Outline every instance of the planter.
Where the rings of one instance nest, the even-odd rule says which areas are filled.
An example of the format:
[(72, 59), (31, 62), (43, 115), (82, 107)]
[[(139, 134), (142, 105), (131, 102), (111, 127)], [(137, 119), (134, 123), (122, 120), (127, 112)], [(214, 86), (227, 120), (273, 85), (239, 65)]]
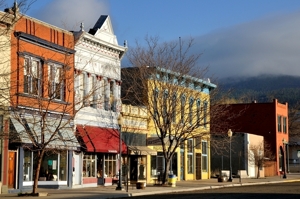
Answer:
[(136, 189), (145, 189), (145, 183), (143, 182), (137, 182), (136, 185)]
[(219, 176), (218, 178), (218, 182), (227, 182), (228, 181), (228, 177), (226, 176)]

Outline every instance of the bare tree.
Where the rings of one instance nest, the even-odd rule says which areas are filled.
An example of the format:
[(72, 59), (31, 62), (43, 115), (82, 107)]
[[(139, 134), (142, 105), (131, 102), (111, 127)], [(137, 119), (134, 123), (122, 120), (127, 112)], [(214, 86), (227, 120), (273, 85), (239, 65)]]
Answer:
[(289, 118), (288, 123), (289, 133), (290, 137), (298, 139), (300, 138), (300, 103), (297, 103), (295, 106), (291, 107), (289, 107)]
[(270, 148), (270, 145), (267, 143), (261, 142), (257, 144), (251, 144), (249, 147), (248, 156), (250, 164), (255, 165), (253, 166), (257, 167), (257, 178), (261, 177), (260, 176), (260, 170), (261, 168), (270, 166), (269, 162), (273, 160), (274, 160), (275, 157)]
[[(211, 111), (210, 97), (209, 93), (216, 87), (209, 79), (202, 79), (206, 73), (206, 68), (202, 69), (196, 66), (201, 54), (191, 54), (190, 50), (193, 45), (193, 38), (185, 42), (168, 42), (160, 43), (158, 37), (145, 37), (146, 43), (144, 47), (137, 42), (136, 48), (131, 48), (127, 54), (132, 67), (122, 69), (122, 102), (126, 104), (131, 104), (135, 106), (145, 106), (148, 113), (149, 121), (149, 129), (153, 130), (160, 142), (165, 160), (163, 175), (163, 183), (167, 182), (166, 181), (170, 166), (170, 161), (178, 148), (183, 147), (187, 150), (192, 150), (196, 147), (200, 147), (201, 140), (205, 140), (209, 141), (210, 132), (209, 128)], [(214, 110), (219, 109), (215, 105)]]
[[(2, 130), (0, 136), (5, 142), (9, 141), (10, 147), (17, 149), (19, 147), (34, 153), (33, 158), (33, 186), (32, 193), (36, 195), (39, 179), (46, 170), (42, 170), (42, 161), (45, 156), (65, 152), (68, 150), (76, 150), (80, 146), (74, 133), (73, 122), (76, 113), (74, 109), (76, 105), (78, 111), (86, 104), (82, 102), (89, 101), (99, 87), (93, 86), (86, 95), (74, 104), (74, 85), (74, 39), (72, 33), (62, 30), (57, 31), (57, 36), (64, 34), (63, 39), (64, 43), (59, 45), (57, 44), (46, 43), (39, 37), (43, 27), (35, 25), (35, 36), (30, 36), (24, 32), (22, 24), (26, 17), (18, 11), (21, 8), (15, 5), (13, 8), (7, 9), (5, 13), (1, 13), (1, 44), (0, 48), (1, 52), (1, 62), (0, 85), (1, 83), (0, 112), (4, 119), (9, 125)], [(47, 48), (38, 47), (47, 44)], [(21, 159), (20, 166), (24, 166)], [(27, 41), (31, 39), (31, 43)]]

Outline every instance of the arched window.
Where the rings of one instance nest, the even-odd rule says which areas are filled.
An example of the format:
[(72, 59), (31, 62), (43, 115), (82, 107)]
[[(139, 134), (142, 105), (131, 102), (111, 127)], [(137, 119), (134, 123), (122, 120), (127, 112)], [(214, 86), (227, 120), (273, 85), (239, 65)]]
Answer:
[(197, 124), (199, 127), (201, 120), (201, 101), (198, 99), (196, 103), (196, 114)]
[(173, 94), (172, 99), (172, 122), (175, 123), (176, 123), (176, 106), (177, 102), (176, 104), (177, 96), (176, 94)]
[(192, 98), (190, 98), (189, 103), (189, 122), (191, 126), (193, 122), (193, 109), (194, 99)]
[(184, 119), (185, 109), (186, 98), (185, 95), (182, 95), (181, 98), (181, 123), (184, 123)]
[(156, 88), (153, 92), (153, 96), (154, 94), (153, 99), (153, 115), (156, 120), (158, 116), (158, 100), (159, 90), (157, 89)]
[(203, 112), (203, 121), (204, 123), (203, 125), (206, 129), (207, 125), (207, 113), (208, 109), (207, 111), (208, 107), (208, 102), (205, 101), (204, 103)]

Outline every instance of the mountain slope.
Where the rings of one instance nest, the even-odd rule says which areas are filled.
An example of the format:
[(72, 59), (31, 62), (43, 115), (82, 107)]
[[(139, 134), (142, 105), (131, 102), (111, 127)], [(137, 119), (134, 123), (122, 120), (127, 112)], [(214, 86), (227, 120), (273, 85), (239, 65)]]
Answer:
[(231, 95), (230, 97), (235, 99), (239, 101), (247, 102), (255, 100), (259, 102), (269, 102), (276, 98), (282, 103), (288, 102), (290, 106), (294, 106), (300, 99), (300, 77), (294, 76), (279, 76), (263, 75), (261, 76), (245, 78), (230, 78), (224, 79), (220, 81), (220, 86), (223, 90), (228, 91), (226, 90), (231, 90)]

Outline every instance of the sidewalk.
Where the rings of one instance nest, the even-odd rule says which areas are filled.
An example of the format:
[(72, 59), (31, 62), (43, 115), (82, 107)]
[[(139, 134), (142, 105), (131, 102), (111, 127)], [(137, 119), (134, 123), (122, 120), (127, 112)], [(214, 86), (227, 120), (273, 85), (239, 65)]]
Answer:
[[(279, 176), (270, 177), (255, 179), (240, 179), (234, 178), (232, 182), (218, 182), (216, 178), (204, 180), (180, 181), (176, 182), (176, 187), (155, 186), (151, 185), (147, 185), (145, 189), (137, 189), (133, 186), (129, 186), (128, 192), (124, 191), (115, 191), (116, 186), (107, 186), (109, 187), (100, 186), (92, 188), (65, 189), (60, 190), (52, 189), (38, 189), (38, 192), (47, 192), (49, 196), (43, 197), (49, 199), (69, 198), (78, 199), (98, 199), (115, 198), (135, 196), (148, 195), (177, 192), (193, 191), (197, 190), (212, 189), (234, 186), (245, 186), (262, 184), (277, 183), (285, 182), (300, 181), (300, 174), (288, 174), (286, 179), (284, 179)], [(0, 194), (0, 198), (9, 199), (21, 199), (15, 194)]]

